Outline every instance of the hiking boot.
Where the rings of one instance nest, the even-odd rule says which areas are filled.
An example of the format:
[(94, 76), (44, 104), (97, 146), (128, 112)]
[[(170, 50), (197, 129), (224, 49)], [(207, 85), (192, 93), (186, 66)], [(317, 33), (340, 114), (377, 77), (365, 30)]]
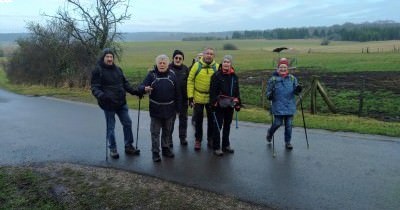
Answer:
[(117, 149), (110, 149), (110, 157), (114, 159), (118, 159), (119, 157), (119, 152), (118, 154)]
[(286, 149), (288, 150), (292, 150), (293, 148), (293, 147), (290, 143), (286, 143), (285, 146)]
[(234, 153), (234, 150), (229, 146), (222, 149), (222, 151), (226, 153)]
[(125, 153), (128, 155), (138, 155), (140, 154), (140, 150), (137, 149), (133, 146), (129, 144), (130, 145), (125, 145)]
[(183, 139), (180, 139), (180, 144), (183, 146), (187, 146), (188, 144), (187, 140), (185, 138), (181, 138)]
[(214, 154), (217, 156), (222, 156), (223, 155), (223, 151), (220, 149), (216, 150), (214, 150)]
[(199, 151), (201, 148), (201, 142), (198, 140), (195, 141), (194, 149), (197, 151)]
[(153, 162), (160, 162), (161, 160), (160, 156), (158, 152), (153, 152), (152, 157)]
[(170, 148), (173, 148), (173, 143), (170, 143), (169, 147), (170, 145)]
[(270, 135), (270, 133), (269, 128), (266, 136), (266, 139), (268, 143), (271, 143), (272, 139), (272, 135)]
[(162, 151), (162, 156), (170, 158), (173, 158), (174, 157), (174, 153), (170, 150), (171, 149), (166, 147), (164, 148), (163, 146)]

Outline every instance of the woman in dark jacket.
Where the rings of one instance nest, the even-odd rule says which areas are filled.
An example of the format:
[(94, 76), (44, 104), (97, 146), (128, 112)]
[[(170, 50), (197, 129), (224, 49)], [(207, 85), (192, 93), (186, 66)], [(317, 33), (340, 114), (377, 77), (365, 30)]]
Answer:
[(153, 70), (149, 72), (145, 79), (139, 88), (139, 92), (143, 93), (151, 91), (149, 97), (149, 110), (151, 121), (150, 129), (152, 142), (153, 161), (156, 162), (162, 161), (159, 154), (160, 150), (160, 130), (162, 131), (161, 138), (162, 155), (170, 158), (175, 157), (170, 147), (172, 143), (171, 138), (171, 132), (174, 125), (174, 120), (177, 112), (179, 112), (181, 108), (181, 91), (174, 72), (169, 70), (168, 66), (169, 62), (169, 58), (165, 55), (160, 55), (156, 57), (156, 65)]
[[(183, 63), (184, 59), (184, 55), (182, 51), (176, 49), (173, 53), (173, 61), (170, 63), (169, 68), (175, 73), (177, 80), (178, 83), (180, 87), (182, 99), (181, 108), (180, 112), (178, 113), (179, 125), (179, 132), (180, 144), (184, 146), (186, 146), (188, 143), (186, 139), (187, 137), (187, 130), (188, 112), (188, 108), (187, 87), (186, 89), (189, 71), (188, 67), (184, 64)], [(171, 136), (172, 134), (174, 129), (174, 127), (172, 127)], [(172, 140), (172, 136), (171, 137), (171, 142)], [(171, 147), (173, 146), (171, 143)]]
[[(213, 144), (214, 154), (218, 156), (222, 156), (224, 152), (227, 153), (232, 153), (235, 151), (231, 148), (229, 138), (231, 122), (232, 122), (234, 110), (240, 111), (241, 104), (239, 86), (239, 81), (237, 75), (236, 75), (232, 66), (232, 56), (228, 55), (225, 55), (221, 64), (217, 72), (213, 75), (211, 79), (210, 92), (210, 103), (212, 107), (212, 114), (214, 119), (214, 123)], [(221, 147), (221, 141), (220, 132), (222, 128), (222, 150)]]
[(112, 50), (108, 48), (106, 48), (92, 73), (91, 82), (91, 91), (98, 101), (99, 106), (103, 109), (106, 119), (107, 130), (106, 135), (107, 140), (110, 151), (110, 156), (115, 159), (119, 158), (115, 138), (115, 114), (117, 114), (123, 127), (125, 150), (126, 154), (138, 155), (140, 151), (133, 147), (133, 143), (132, 122), (128, 113), (128, 108), (126, 100), (126, 92), (140, 97), (144, 96), (131, 86), (124, 76), (122, 71), (118, 66), (114, 64), (114, 54)]

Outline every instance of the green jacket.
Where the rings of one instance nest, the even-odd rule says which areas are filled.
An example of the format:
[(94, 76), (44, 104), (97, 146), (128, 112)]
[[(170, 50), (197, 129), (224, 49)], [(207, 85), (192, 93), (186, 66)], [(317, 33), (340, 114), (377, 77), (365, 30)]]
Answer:
[[(215, 71), (219, 66), (219, 64), (215, 62), (215, 60), (209, 65), (204, 62), (202, 58), (201, 60), (193, 64), (192, 68), (190, 70), (187, 83), (187, 92), (188, 98), (193, 98), (195, 103), (202, 104), (208, 104), (209, 102), (209, 98), (210, 84), (211, 78)], [(199, 71), (199, 65), (201, 65), (201, 69)]]

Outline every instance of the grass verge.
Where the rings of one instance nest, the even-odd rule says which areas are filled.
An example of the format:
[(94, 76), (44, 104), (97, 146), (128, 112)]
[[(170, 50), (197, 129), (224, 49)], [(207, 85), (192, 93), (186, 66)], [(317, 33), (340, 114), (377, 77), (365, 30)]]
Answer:
[(107, 168), (102, 168), (63, 163), (49, 163), (44, 164), (17, 166), (6, 166), (0, 167), (0, 209), (97, 209), (215, 209), (269, 209), (269, 208), (241, 201), (233, 197), (200, 190), (160, 180), (156, 178), (139, 175), (134, 173)]

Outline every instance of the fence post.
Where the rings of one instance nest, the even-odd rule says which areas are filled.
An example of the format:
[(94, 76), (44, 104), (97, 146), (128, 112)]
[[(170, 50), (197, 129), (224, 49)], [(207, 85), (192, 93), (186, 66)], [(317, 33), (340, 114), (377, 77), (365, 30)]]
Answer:
[(267, 80), (266, 79), (262, 79), (261, 82), (261, 88), (262, 86), (261, 91), (261, 98), (260, 96), (261, 100), (261, 104), (264, 109), (266, 108), (265, 103), (265, 94), (264, 94), (266, 90), (267, 86), (267, 82), (266, 82)]
[(358, 115), (360, 117), (362, 116), (363, 104), (364, 96), (365, 82), (365, 78), (362, 76), (360, 76), (361, 82), (362, 82), (360, 90), (359, 98), (359, 102)]
[(316, 100), (317, 84), (318, 76), (314, 75), (311, 77), (313, 78), (312, 81), (310, 94), (311, 96), (311, 104), (310, 102), (311, 109), (310, 107), (311, 114), (315, 114), (316, 112)]

